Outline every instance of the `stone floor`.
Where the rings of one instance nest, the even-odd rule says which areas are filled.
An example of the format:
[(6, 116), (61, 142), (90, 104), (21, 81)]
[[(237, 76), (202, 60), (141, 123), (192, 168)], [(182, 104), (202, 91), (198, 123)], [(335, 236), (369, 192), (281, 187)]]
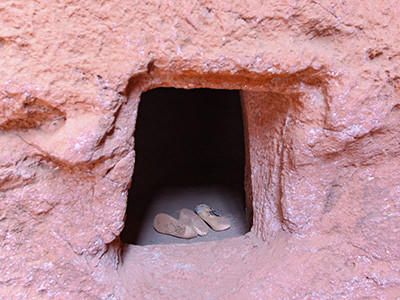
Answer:
[[(167, 187), (155, 192), (151, 199), (143, 200), (148, 202), (146, 208), (141, 207), (143, 216), (140, 222), (135, 224), (139, 229), (134, 240), (130, 240), (129, 234), (124, 235), (125, 239), (136, 245), (148, 245), (178, 243), (192, 243), (219, 240), (243, 235), (249, 231), (250, 226), (246, 219), (244, 207), (243, 193), (230, 187), (218, 185), (210, 185), (208, 186), (195, 186)], [(193, 209), (196, 205), (202, 203), (206, 204), (215, 209), (221, 214), (226, 217), (231, 221), (232, 225), (228, 230), (220, 232), (216, 232), (211, 229), (208, 235), (187, 240), (161, 234), (155, 231), (152, 224), (155, 215), (162, 212), (178, 218), (179, 211), (183, 208)]]
[[(117, 284), (115, 290), (118, 299), (173, 299), (214, 300), (251, 299), (399, 299), (398, 280), (398, 272), (391, 268), (390, 262), (381, 262), (378, 270), (387, 276), (379, 288), (372, 278), (376, 275), (375, 270), (365, 258), (365, 251), (352, 245), (338, 233), (316, 234), (312, 236), (291, 234), (280, 231), (274, 238), (264, 242), (250, 232), (242, 236), (223, 240), (185, 244), (174, 244), (138, 246), (125, 244), (122, 250), (121, 260), (115, 274)], [(375, 292), (379, 297), (370, 297), (371, 292)]]

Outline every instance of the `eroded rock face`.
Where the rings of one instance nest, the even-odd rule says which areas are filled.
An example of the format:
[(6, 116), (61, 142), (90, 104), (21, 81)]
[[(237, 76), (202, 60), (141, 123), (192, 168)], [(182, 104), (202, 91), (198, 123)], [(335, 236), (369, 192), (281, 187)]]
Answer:
[[(358, 2), (316, 1), (232, 1), (138, 2), (120, 1), (67, 3), (5, 0), (0, 3), (0, 220), (0, 297), (7, 299), (129, 299), (138, 295), (142, 299), (168, 299), (193, 295), (200, 299), (264, 299), (305, 299), (360, 298), (395, 299), (400, 296), (400, 190), (399, 185), (400, 75), (399, 26), (396, 1)], [(187, 246), (126, 246), (122, 255), (118, 237), (123, 227), (127, 193), (134, 165), (134, 129), (141, 92), (160, 86), (192, 88), (242, 89), (247, 151), (246, 183), (248, 207), (253, 213), (253, 232), (244, 237), (227, 241)]]

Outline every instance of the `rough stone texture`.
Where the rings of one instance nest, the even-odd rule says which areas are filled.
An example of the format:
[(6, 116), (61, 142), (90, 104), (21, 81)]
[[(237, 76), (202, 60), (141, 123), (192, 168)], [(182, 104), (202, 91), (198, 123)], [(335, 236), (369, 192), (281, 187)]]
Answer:
[[(400, 144), (400, 39), (397, 1), (183, 1), (178, 4), (173, 1), (55, 1), (3, 0), (0, 6), (0, 299), (336, 299), (395, 299), (400, 297), (400, 187), (399, 156)], [(248, 207), (253, 213), (253, 231), (244, 237), (207, 244), (139, 247), (119, 245), (118, 236), (123, 227), (127, 191), (134, 166), (134, 129), (140, 95), (143, 91), (160, 86), (191, 88), (198, 87), (242, 89), (247, 145), (247, 184)]]

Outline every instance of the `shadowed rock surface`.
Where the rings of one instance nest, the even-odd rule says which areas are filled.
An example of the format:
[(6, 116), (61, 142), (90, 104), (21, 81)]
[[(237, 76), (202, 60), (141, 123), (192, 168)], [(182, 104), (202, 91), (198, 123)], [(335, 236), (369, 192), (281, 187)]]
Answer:
[[(288, 299), (395, 299), (400, 296), (399, 166), (400, 92), (399, 20), (396, 1), (217, 1), (138, 1), (111, 0), (104, 2), (11, 1), (3, 0), (0, 7), (0, 298), (9, 299)], [(122, 244), (118, 238), (124, 226), (128, 192), (135, 162), (134, 133), (140, 98), (143, 92), (157, 87), (198, 88), (241, 90), (244, 124), (246, 156), (245, 186), (247, 211), (253, 216), (251, 232), (242, 237), (200, 244), (139, 246)]]

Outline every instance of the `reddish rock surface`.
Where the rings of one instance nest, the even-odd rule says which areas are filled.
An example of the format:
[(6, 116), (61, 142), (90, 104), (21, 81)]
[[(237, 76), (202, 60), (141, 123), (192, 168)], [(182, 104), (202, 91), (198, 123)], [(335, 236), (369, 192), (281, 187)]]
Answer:
[[(375, 299), (396, 299), (400, 297), (400, 174), (399, 170), (400, 131), (400, 21), (397, 1), (183, 1), (107, 1), (103, 2), (13, 1), (3, 0), (0, 6), (0, 299)], [(253, 228), (247, 236), (222, 241), (187, 245), (134, 246), (120, 245), (118, 237), (123, 227), (127, 193), (134, 165), (134, 129), (141, 92), (160, 86), (188, 88), (242, 89), (247, 148), (247, 206), (253, 217)]]

